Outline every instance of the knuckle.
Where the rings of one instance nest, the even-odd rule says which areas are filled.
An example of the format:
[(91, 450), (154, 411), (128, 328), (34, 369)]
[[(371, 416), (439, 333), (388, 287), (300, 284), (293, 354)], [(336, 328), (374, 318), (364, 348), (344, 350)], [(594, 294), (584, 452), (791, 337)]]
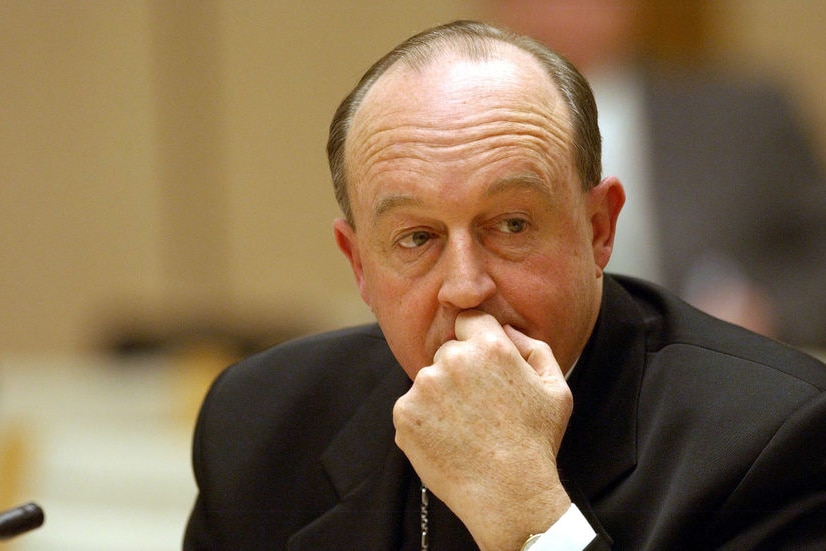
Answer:
[(573, 408), (573, 396), (570, 389), (567, 385), (562, 385), (556, 389), (555, 403), (558, 405), (559, 411), (569, 417), (572, 412)]
[(512, 344), (499, 336), (493, 335), (488, 335), (485, 340), (486, 347), (494, 354), (498, 356), (508, 355), (512, 349)]
[(393, 407), (392, 414), (394, 425), (397, 429), (399, 428), (406, 416), (407, 406), (406, 399), (406, 395), (399, 398), (395, 403)]
[(513, 344), (507, 339), (495, 334), (488, 333), (480, 335), (476, 343), (478, 352), (483, 356), (499, 362), (512, 355), (513, 349)]
[(536, 340), (534, 344), (535, 351), (539, 352), (547, 356), (553, 356), (552, 350), (549, 344), (545, 342), (540, 340)]
[(459, 343), (452, 342), (444, 344), (439, 350), (438, 357), (438, 363), (445, 365), (451, 365), (459, 361), (463, 354), (459, 346)]
[(417, 374), (413, 385), (408, 393), (408, 394), (420, 392), (426, 392), (434, 388), (438, 385), (439, 373), (438, 369), (433, 366), (428, 366), (421, 369)]

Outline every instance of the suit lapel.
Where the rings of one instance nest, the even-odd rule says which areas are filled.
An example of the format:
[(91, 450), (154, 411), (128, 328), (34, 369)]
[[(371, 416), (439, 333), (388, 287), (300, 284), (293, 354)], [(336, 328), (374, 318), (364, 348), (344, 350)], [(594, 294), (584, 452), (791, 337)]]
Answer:
[(310, 549), (353, 549), (367, 545), (371, 548), (381, 549), (394, 547), (402, 520), (405, 502), (409, 464), (394, 442), (394, 428), (392, 422), (392, 409), (396, 399), (410, 388), (410, 380), (396, 363), (389, 365), (388, 372), (354, 416), (336, 436), (320, 458), (339, 496), (339, 503), (291, 538), (288, 546), (289, 550)]
[[(612, 277), (606, 277), (601, 312), (594, 332), (569, 381), (574, 397), (574, 411), (564, 438), (559, 459), (561, 474), (565, 486), (578, 487), (587, 499), (592, 500), (616, 481), (632, 470), (636, 463), (636, 410), (645, 357), (645, 337), (643, 311)], [(578, 503), (581, 507), (590, 508), (590, 504)]]

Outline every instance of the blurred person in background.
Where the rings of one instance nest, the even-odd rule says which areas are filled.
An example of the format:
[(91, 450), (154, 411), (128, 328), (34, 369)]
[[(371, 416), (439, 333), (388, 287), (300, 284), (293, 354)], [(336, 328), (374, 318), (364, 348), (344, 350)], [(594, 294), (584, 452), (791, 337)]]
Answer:
[(819, 161), (793, 110), (776, 88), (765, 83), (700, 69), (687, 63), (656, 63), (647, 48), (645, 25), (663, 19), (697, 20), (700, 2), (665, 6), (639, 0), (616, 1), (606, 0), (489, 0), (486, 6), (494, 22), (542, 41), (570, 59), (589, 79), (597, 100), (603, 143), (604, 175), (622, 175), (627, 198), (609, 271), (642, 277), (668, 287), (696, 306), (723, 319), (800, 346), (823, 348), (826, 344), (826, 195), (826, 181)]

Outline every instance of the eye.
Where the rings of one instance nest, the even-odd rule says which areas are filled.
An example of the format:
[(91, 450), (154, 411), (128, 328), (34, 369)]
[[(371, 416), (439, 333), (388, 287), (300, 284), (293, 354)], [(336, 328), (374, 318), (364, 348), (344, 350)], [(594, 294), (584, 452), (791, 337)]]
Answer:
[(420, 247), (424, 245), (433, 238), (433, 234), (430, 232), (422, 230), (418, 230), (405, 235), (397, 242), (402, 248), (412, 249)]
[(528, 222), (521, 218), (508, 218), (503, 220), (502, 220), (496, 224), (497, 229), (506, 233), (510, 233), (514, 234), (523, 232), (527, 228)]

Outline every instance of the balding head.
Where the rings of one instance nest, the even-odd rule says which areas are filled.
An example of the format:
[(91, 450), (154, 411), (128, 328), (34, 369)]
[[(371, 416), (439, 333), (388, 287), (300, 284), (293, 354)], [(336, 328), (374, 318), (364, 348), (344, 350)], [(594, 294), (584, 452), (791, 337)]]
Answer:
[(505, 32), (490, 25), (467, 21), (459, 21), (433, 28), (409, 38), (379, 60), (370, 68), (338, 108), (331, 123), (327, 151), (336, 197), (346, 218), (353, 224), (348, 185), (345, 147), (354, 116), (374, 84), (394, 66), (419, 70), (438, 58), (442, 58), (448, 53), (474, 61), (488, 61), (504, 55), (504, 46), (516, 47), (528, 54), (527, 63), (532, 59), (538, 64), (556, 88), (569, 113), (572, 138), (572, 154), (583, 187), (588, 190), (599, 182), (601, 175), (601, 142), (597, 120), (597, 111), (591, 90), (586, 80), (567, 60), (530, 38)]

